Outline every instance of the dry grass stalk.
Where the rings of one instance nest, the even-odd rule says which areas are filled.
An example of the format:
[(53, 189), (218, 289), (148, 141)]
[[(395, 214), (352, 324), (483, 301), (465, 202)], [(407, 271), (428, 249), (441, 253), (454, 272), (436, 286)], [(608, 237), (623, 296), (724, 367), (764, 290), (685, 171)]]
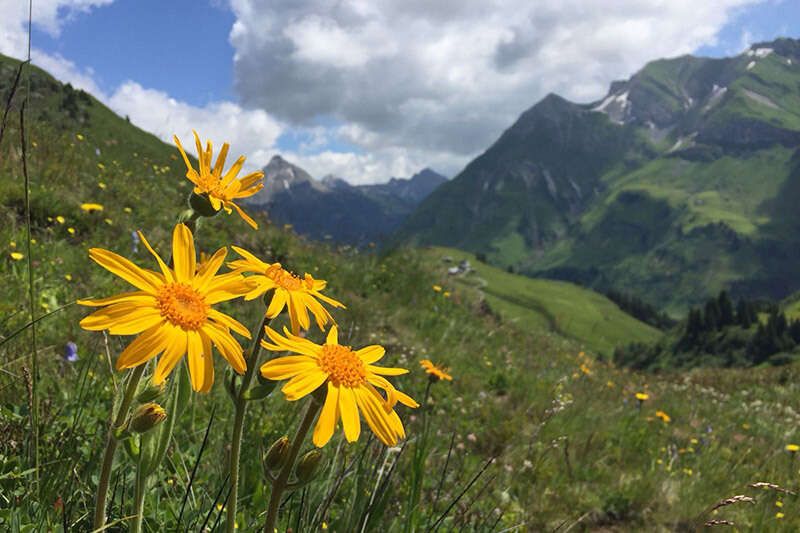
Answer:
[(721, 526), (733, 526), (736, 524), (731, 521), (723, 519), (713, 519), (705, 522), (704, 524), (706, 527)]
[(759, 489), (769, 489), (778, 492), (791, 495), (796, 495), (795, 492), (788, 489), (783, 488), (776, 484), (768, 482), (756, 482), (748, 485), (749, 487)]
[(716, 504), (708, 511), (709, 513), (726, 506), (733, 505), (739, 503), (748, 503), (755, 504), (756, 502), (754, 498), (744, 495), (736, 495), (726, 499), (721, 500)]

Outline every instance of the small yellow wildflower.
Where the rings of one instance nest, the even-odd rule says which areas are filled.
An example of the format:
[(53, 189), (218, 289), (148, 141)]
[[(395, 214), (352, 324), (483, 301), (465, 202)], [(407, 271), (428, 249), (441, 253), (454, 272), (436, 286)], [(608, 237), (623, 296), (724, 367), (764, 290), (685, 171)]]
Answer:
[(641, 402), (646, 401), (649, 399), (649, 394), (642, 392), (638, 392), (634, 395), (636, 399)]
[(322, 294), (327, 285), (327, 281), (315, 279), (308, 273), (302, 278), (282, 268), (280, 263), (268, 264), (242, 248), (231, 246), (243, 259), (232, 261), (227, 265), (237, 273), (254, 273), (246, 279), (251, 286), (251, 290), (245, 296), (245, 300), (252, 300), (272, 290), (274, 291), (266, 313), (267, 318), (274, 318), (287, 306), (293, 334), (298, 334), (301, 328), (306, 330), (310, 328), (309, 310), (313, 314), (321, 331), (328, 322), (333, 322), (333, 318), (320, 301), (337, 308), (345, 308), (343, 304)]
[(778, 519), (783, 519), (785, 515), (784, 514), (783, 512), (777, 512), (775, 516), (777, 520)]
[(445, 298), (449, 298), (451, 296), (451, 292), (447, 291), (446, 290), (443, 294), (443, 295)]
[(70, 235), (74, 235), (76, 232), (75, 228), (71, 227), (67, 228), (67, 230)]
[(607, 381), (606, 386), (609, 388), (615, 388), (616, 385), (612, 381), (608, 380), (610, 381)]
[(105, 169), (105, 165), (102, 163), (97, 163), (97, 165), (98, 169), (103, 170)]
[(778, 500), (775, 502), (775, 506), (780, 508), (784, 506), (783, 505), (782, 501)]
[(63, 225), (65, 222), (65, 217), (60, 215), (58, 215), (57, 217), (56, 215), (56, 220), (59, 224)]
[(15, 261), (19, 261), (23, 259), (24, 257), (24, 255), (22, 253), (18, 252), (11, 252), (10, 255), (11, 259)]
[(452, 377), (449, 373), (450, 369), (439, 365), (437, 365), (428, 359), (421, 359), (420, 365), (430, 377), (434, 381), (447, 380), (452, 382)]
[(73, 278), (71, 274), (65, 274), (64, 277), (66, 281), (72, 281)]
[(433, 285), (432, 288), (435, 292), (440, 292), (442, 291), (442, 287), (439, 285)]
[(101, 181), (97, 183), (97, 184), (99, 188), (104, 190), (108, 187), (107, 186), (104, 182)]
[(86, 138), (80, 133), (76, 133), (76, 138), (78, 141), (82, 141)]
[(104, 206), (100, 204), (96, 203), (82, 203), (80, 207), (82, 211), (89, 213), (97, 212), (101, 212), (104, 210)]
[(665, 412), (660, 410), (656, 410), (655, 416), (661, 419), (665, 424), (669, 424), (671, 421), (671, 417)]
[(113, 225), (113, 221), (109, 218), (105, 218), (104, 221), (107, 225)]
[(198, 195), (206, 195), (214, 210), (218, 211), (223, 208), (229, 215), (234, 208), (241, 218), (254, 229), (258, 229), (258, 224), (237, 205), (234, 201), (254, 195), (263, 187), (263, 171), (256, 171), (237, 180), (237, 176), (245, 161), (245, 156), (240, 156), (227, 172), (223, 176), (223, 169), (229, 148), (229, 143), (224, 143), (212, 169), (212, 143), (208, 141), (204, 150), (197, 132), (193, 131), (198, 154), (199, 170), (194, 170), (177, 136), (172, 136), (183, 158), (187, 168), (186, 177), (195, 185), (194, 193)]
[[(266, 326), (266, 335), (272, 343), (262, 341), (262, 347), (272, 351), (288, 351), (297, 355), (276, 357), (260, 367), (262, 377), (273, 380), (289, 380), (281, 389), (288, 401), (295, 401), (313, 392), (323, 385), (327, 388), (326, 398), (315, 427), (312, 440), (317, 447), (323, 447), (333, 435), (337, 422), (341, 420), (346, 440), (352, 443), (359, 438), (361, 427), (359, 412), (377, 437), (387, 446), (394, 446), (400, 438), (406, 437), (403, 425), (394, 408), (397, 402), (412, 408), (419, 406), (412, 398), (397, 390), (384, 376), (395, 376), (407, 373), (406, 369), (381, 367), (372, 365), (384, 356), (385, 350), (382, 346), (372, 345), (354, 351), (348, 346), (340, 345), (338, 341), (338, 329), (335, 325), (330, 328), (324, 345), (318, 345), (307, 339), (293, 335), (284, 327), (284, 336)], [(386, 399), (377, 391), (376, 387), (385, 390)]]
[(10, 241), (9, 245), (12, 249), (15, 248), (16, 248), (16, 242), (14, 241)]
[(786, 451), (792, 454), (797, 453), (800, 449), (800, 445), (794, 444), (788, 444), (784, 447)]
[(123, 208), (123, 211), (126, 213), (132, 213), (132, 208), (127, 206)]
[(581, 363), (580, 367), (581, 372), (586, 375), (591, 375), (592, 373), (591, 369), (589, 367), (586, 363)]

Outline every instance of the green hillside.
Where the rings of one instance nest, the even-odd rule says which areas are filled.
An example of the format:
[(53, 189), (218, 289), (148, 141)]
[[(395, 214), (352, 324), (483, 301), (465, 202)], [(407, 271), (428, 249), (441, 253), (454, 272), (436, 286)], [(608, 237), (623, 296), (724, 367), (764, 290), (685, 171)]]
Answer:
[[(342, 341), (357, 346), (379, 343), (387, 348), (385, 363), (411, 369), (410, 375), (393, 378), (401, 390), (422, 401), (429, 383), (418, 362), (426, 357), (451, 368), (454, 381), (432, 384), (426, 410), (399, 410), (409, 437), (400, 447), (388, 450), (364, 430), (358, 443), (347, 445), (340, 429), (322, 450), (321, 470), (314, 482), (285, 499), (279, 530), (385, 531), (551, 531), (556, 530), (657, 531), (692, 530), (710, 519), (732, 520), (741, 530), (794, 531), (800, 526), (796, 456), (784, 449), (800, 440), (796, 399), (800, 393), (798, 366), (656, 375), (621, 370), (595, 359), (590, 344), (630, 334), (649, 335), (651, 330), (617, 313), (605, 300), (572, 286), (539, 282), (524, 283), (476, 263), (490, 309), (478, 303), (473, 283), (446, 279), (439, 251), (404, 249), (380, 255), (310, 243), (260, 217), (262, 229), (253, 232), (237, 216), (220, 215), (201, 224), (196, 239), (205, 254), (232, 243), (329, 282), (326, 291), (349, 307), (335, 312)], [(22, 92), (14, 98), (0, 152), (0, 401), (0, 531), (90, 531), (94, 494), (114, 389), (123, 375), (110, 367), (129, 339), (82, 331), (77, 322), (88, 313), (72, 303), (78, 298), (111, 295), (128, 287), (87, 259), (89, 246), (112, 249), (151, 269), (156, 266), (145, 250), (131, 251), (130, 231), (140, 228), (162, 254), (168, 253), (169, 232), (189, 190), (177, 151), (117, 117), (91, 97), (64, 87), (39, 70), (32, 69), (28, 122), (33, 242), (28, 252), (18, 126)], [(209, 395), (191, 394), (182, 413), (174, 412), (176, 430), (146, 496), (145, 531), (221, 530), (232, 414), (226, 387), (225, 363), (215, 355), (217, 379)], [(246, 421), (238, 525), (241, 532), (259, 529), (268, 495), (262, 452), (281, 435), (294, 433), (299, 407), (277, 393), (251, 404)], [(121, 449), (111, 479), (109, 530), (128, 530), (132, 511), (133, 462)], [(225, 304), (221, 309), (253, 327), (264, 312), (262, 302)], [(28, 323), (28, 264), (34, 281), (38, 380), (33, 363), (34, 343)], [(16, 63), (0, 57), (0, 94), (6, 96)], [(731, 504), (710, 512), (717, 501), (738, 494), (753, 496), (756, 503)], [(68, 341), (77, 343), (79, 360), (70, 363), (61, 356)], [(81, 211), (83, 201), (103, 204), (102, 213)], [(33, 390), (39, 396), (38, 423), (32, 426)], [(532, 312), (515, 305), (516, 292), (526, 303), (537, 302)], [(34, 429), (38, 429), (39, 470), (34, 459)], [(756, 481), (776, 484), (768, 489), (747, 487)], [(598, 329), (593, 326), (604, 316), (615, 317)], [(308, 337), (319, 343), (323, 335), (312, 329)], [(428, 447), (421, 445), (426, 427), (430, 427)], [(585, 322), (574, 302), (587, 307)]]
[(632, 293), (677, 315), (726, 288), (736, 297), (781, 299), (800, 288), (797, 229), (800, 225), (797, 210), (800, 170), (800, 40), (783, 39), (754, 45), (740, 56), (716, 59), (687, 56), (650, 62), (628, 80), (613, 83), (606, 99), (580, 106), (551, 94), (527, 111), (484, 153), (419, 206), (397, 235), (400, 242), (452, 246), (485, 255), (491, 263), (536, 277), (564, 279), (603, 290), (614, 289)]
[(491, 309), (499, 313), (503, 319), (528, 331), (546, 331), (575, 341), (589, 351), (607, 356), (611, 355), (615, 347), (625, 343), (654, 341), (661, 335), (660, 331), (637, 320), (619, 309), (617, 305), (604, 296), (571, 283), (531, 278), (510, 273), (478, 261), (473, 254), (446, 248), (432, 248), (430, 253), (442, 271), (468, 259), (473, 270), (467, 273), (443, 278), (440, 283), (473, 290), (485, 299)]

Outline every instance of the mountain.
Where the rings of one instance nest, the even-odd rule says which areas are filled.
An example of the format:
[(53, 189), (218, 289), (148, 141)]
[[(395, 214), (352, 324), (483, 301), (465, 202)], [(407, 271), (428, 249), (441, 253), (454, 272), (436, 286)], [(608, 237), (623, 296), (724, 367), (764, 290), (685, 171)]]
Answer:
[(313, 179), (307, 172), (276, 154), (265, 168), (265, 187), (256, 195), (248, 199), (249, 205), (269, 212), (271, 219), (281, 224), (291, 224), (297, 232), (316, 240), (330, 239), (336, 242), (361, 245), (380, 241), (393, 232), (421, 201), (440, 185), (448, 180), (428, 167), (408, 179), (392, 178), (388, 183), (369, 185), (351, 185), (341, 178), (329, 175), (320, 180)]
[(399, 241), (457, 247), (484, 255), (490, 262), (534, 276), (562, 278), (603, 289), (625, 290), (677, 313), (728, 287), (734, 296), (782, 298), (800, 287), (800, 215), (795, 208), (800, 197), (800, 40), (782, 39), (754, 45), (738, 56), (726, 58), (679, 57), (651, 62), (627, 80), (614, 82), (603, 100), (580, 105), (551, 94), (526, 111), (488, 150), (467, 165), (459, 175), (429, 195), (396, 234)]

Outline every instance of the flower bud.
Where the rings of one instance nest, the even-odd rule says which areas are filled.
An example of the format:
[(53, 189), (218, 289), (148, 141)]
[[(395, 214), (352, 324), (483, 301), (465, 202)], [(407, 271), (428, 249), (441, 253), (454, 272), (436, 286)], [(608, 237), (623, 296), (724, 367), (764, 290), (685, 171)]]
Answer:
[(140, 391), (136, 397), (137, 402), (141, 404), (152, 402), (162, 396), (166, 390), (166, 381), (158, 385), (151, 384), (146, 387)]
[(314, 449), (306, 453), (300, 460), (295, 470), (295, 475), (300, 483), (306, 483), (311, 481), (314, 477), (318, 466), (322, 458), (322, 453), (318, 450)]
[(283, 467), (287, 458), (289, 450), (289, 440), (288, 436), (283, 436), (273, 443), (266, 454), (265, 459), (265, 466), (270, 471), (277, 471)]
[(130, 429), (135, 432), (140, 433), (144, 433), (152, 429), (165, 420), (167, 415), (164, 409), (157, 403), (150, 402), (139, 406), (131, 418)]
[(214, 208), (209, 198), (208, 194), (197, 194), (192, 192), (189, 198), (189, 206), (200, 215), (204, 217), (214, 217), (220, 210)]

